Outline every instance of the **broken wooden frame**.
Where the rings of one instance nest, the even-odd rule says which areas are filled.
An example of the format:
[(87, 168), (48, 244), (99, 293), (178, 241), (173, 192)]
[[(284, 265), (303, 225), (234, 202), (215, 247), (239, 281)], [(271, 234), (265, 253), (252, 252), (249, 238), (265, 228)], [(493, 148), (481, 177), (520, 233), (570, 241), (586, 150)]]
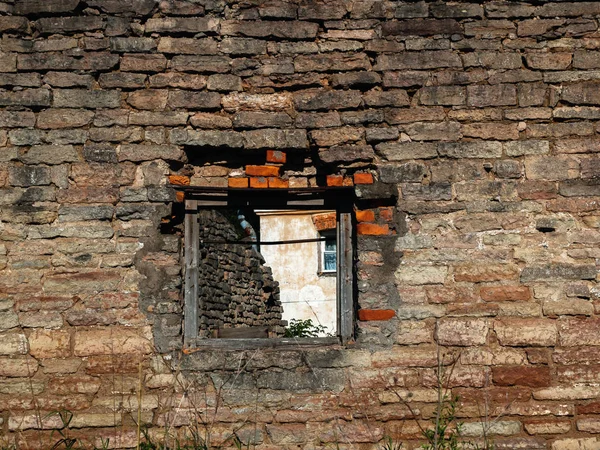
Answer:
[[(205, 347), (246, 348), (273, 347), (291, 345), (318, 345), (345, 344), (354, 337), (354, 313), (355, 309), (354, 290), (353, 213), (354, 191), (352, 187), (329, 187), (290, 189), (237, 189), (189, 186), (171, 186), (185, 193), (184, 247), (184, 346), (188, 349)], [(199, 323), (198, 292), (199, 232), (198, 211), (203, 208), (220, 208), (288, 209), (309, 210), (317, 208), (336, 210), (337, 227), (337, 261), (338, 267), (336, 297), (337, 307), (337, 337), (302, 338), (230, 338), (210, 339), (198, 337)]]

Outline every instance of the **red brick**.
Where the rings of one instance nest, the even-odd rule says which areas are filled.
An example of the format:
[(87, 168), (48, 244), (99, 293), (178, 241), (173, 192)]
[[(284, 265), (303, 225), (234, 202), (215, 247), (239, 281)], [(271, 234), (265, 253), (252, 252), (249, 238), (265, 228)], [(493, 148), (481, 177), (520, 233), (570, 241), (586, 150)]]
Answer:
[(374, 222), (375, 220), (375, 215), (373, 210), (357, 210), (356, 213), (356, 218), (358, 222)]
[(509, 285), (505, 286), (485, 286), (481, 288), (480, 293), (482, 299), (486, 301), (524, 301), (529, 300), (531, 296), (529, 288), (525, 286), (518, 286)]
[(364, 321), (376, 321), (389, 320), (395, 316), (395, 311), (389, 309), (381, 310), (363, 309), (358, 310), (358, 316), (359, 320)]
[(312, 219), (316, 229), (319, 231), (332, 229), (336, 228), (336, 212), (331, 212), (329, 213), (325, 213), (312, 215)]
[(550, 368), (546, 366), (542, 367), (512, 366), (498, 366), (492, 368), (492, 373), (493, 383), (498, 386), (512, 386), (545, 387), (551, 384)]
[(354, 184), (373, 184), (374, 182), (373, 175), (370, 173), (355, 173), (354, 176)]
[(354, 184), (353, 179), (350, 177), (344, 177), (342, 182), (342, 186), (353, 186)]
[(189, 186), (190, 184), (190, 178), (186, 176), (178, 175), (171, 175), (170, 174), (169, 179), (170, 184), (174, 185)]
[(384, 225), (364, 223), (359, 223), (357, 226), (357, 233), (361, 235), (386, 235), (390, 234), (390, 230), (388, 225)]
[(249, 184), (248, 179), (249, 178), (228, 178), (228, 186), (231, 188), (247, 188)]
[(253, 177), (249, 179), (249, 183), (251, 188), (267, 188), (268, 186), (268, 182), (267, 178), (263, 177)]
[(278, 177), (269, 177), (268, 180), (268, 184), (270, 188), (288, 188), (289, 186), (289, 181), (287, 180), (282, 179)]
[(384, 221), (389, 222), (393, 221), (393, 208), (391, 207), (380, 207), (379, 209), (378, 207), (379, 218)]
[(328, 175), (327, 178), (327, 186), (343, 186), (343, 176), (339, 175)]
[(600, 402), (596, 401), (598, 402), (592, 402), (585, 405), (580, 405), (576, 406), (577, 410), (577, 414), (600, 414)]
[(181, 191), (177, 191), (176, 194), (176, 202), (182, 203), (185, 199), (185, 193)]
[(282, 164), (286, 163), (287, 157), (286, 153), (282, 151), (272, 150), (267, 150), (266, 157), (266, 161), (271, 163), (275, 163)]
[(265, 177), (275, 177), (279, 176), (280, 167), (276, 166), (265, 166), (247, 165), (246, 168), (246, 175), (250, 176)]
[(530, 200), (553, 199), (557, 197), (558, 193), (557, 182), (535, 180), (537, 181), (526, 181), (519, 183), (517, 188), (519, 197), (524, 200)]

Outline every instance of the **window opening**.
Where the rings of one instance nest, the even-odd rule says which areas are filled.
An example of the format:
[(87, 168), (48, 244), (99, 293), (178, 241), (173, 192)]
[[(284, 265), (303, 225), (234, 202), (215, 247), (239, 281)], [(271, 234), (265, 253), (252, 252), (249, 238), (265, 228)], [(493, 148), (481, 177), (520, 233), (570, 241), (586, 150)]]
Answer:
[(349, 340), (353, 333), (353, 302), (352, 200), (350, 195), (341, 198), (321, 189), (288, 191), (248, 190), (182, 187), (186, 192), (185, 246), (185, 310), (184, 333), (186, 346), (221, 345), (225, 342), (242, 341), (247, 343), (275, 345), (301, 341), (308, 344), (311, 339), (285, 338), (285, 327), (296, 321), (311, 320), (317, 332), (309, 335), (320, 337), (313, 341), (321, 344), (328, 339), (336, 342)]

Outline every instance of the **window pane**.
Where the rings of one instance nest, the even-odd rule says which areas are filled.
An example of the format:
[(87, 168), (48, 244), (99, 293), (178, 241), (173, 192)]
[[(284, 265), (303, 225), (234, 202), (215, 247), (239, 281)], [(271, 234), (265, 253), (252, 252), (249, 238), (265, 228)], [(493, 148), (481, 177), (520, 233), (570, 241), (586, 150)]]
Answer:
[(327, 239), (325, 242), (325, 251), (328, 252), (335, 252), (336, 250), (336, 240), (334, 239)]
[(324, 255), (324, 270), (327, 271), (335, 271), (336, 269), (336, 253), (331, 252), (326, 252)]

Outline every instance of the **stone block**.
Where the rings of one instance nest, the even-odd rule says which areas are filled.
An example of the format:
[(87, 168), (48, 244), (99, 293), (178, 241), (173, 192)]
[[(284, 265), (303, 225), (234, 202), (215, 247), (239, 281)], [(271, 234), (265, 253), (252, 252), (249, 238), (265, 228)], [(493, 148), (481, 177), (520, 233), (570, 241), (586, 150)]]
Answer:
[(49, 167), (41, 166), (14, 166), (9, 168), (9, 183), (14, 186), (20, 186), (24, 187), (49, 185), (51, 182), (51, 173)]
[(478, 138), (488, 140), (515, 140), (519, 139), (519, 133), (517, 124), (489, 123), (475, 123), (471, 124), (466, 124), (462, 125), (462, 134), (466, 137)]
[(309, 39), (314, 39), (318, 33), (319, 27), (318, 23), (294, 21), (296, 22), (284, 21), (246, 21), (242, 22), (226, 21), (221, 24), (221, 33), (225, 36), (244, 36), (258, 38), (271, 37), (294, 40)]
[(167, 60), (165, 56), (157, 54), (128, 54), (121, 57), (120, 62), (120, 70), (124, 72), (161, 72), (165, 70), (167, 65)]
[(168, 17), (166, 18), (152, 18), (147, 20), (145, 29), (146, 33), (188, 33), (193, 34), (211, 32), (216, 32), (219, 25), (219, 19), (212, 17), (196, 17), (192, 18), (182, 17)]
[(494, 321), (494, 330), (501, 345), (508, 346), (540, 347), (553, 346), (556, 344), (558, 336), (556, 325), (554, 321), (546, 319), (524, 318), (508, 318)]
[(415, 18), (410, 20), (390, 21), (383, 22), (382, 33), (383, 37), (392, 36), (429, 36), (441, 34), (462, 34), (463, 31), (461, 25), (456, 20), (450, 19), (439, 19)]
[(101, 52), (95, 53), (87, 53), (80, 58), (62, 54), (46, 53), (36, 53), (19, 55), (17, 59), (17, 66), (19, 70), (56, 70), (61, 71), (77, 70), (92, 71), (109, 70), (115, 67), (119, 62), (119, 56), (113, 54)]
[(576, 83), (565, 85), (562, 90), (561, 99), (567, 103), (583, 105), (600, 105), (600, 91), (598, 90), (599, 84), (595, 82), (583, 82), (581, 83)]
[(407, 201), (412, 201), (416, 200), (421, 201), (438, 201), (451, 200), (453, 196), (451, 184), (446, 182), (439, 183), (431, 183), (427, 185), (417, 184), (405, 184), (401, 185), (402, 198)]
[(320, 130), (315, 130), (310, 132), (310, 138), (318, 147), (328, 147), (348, 143), (360, 141), (364, 133), (364, 130), (360, 128), (343, 127), (341, 128), (332, 128)]
[(502, 143), (495, 141), (473, 141), (469, 142), (449, 143), (440, 143), (438, 146), (438, 151), (441, 156), (445, 156), (451, 158), (500, 158), (502, 155)]
[(23, 73), (19, 74), (5, 73), (0, 73), (0, 86), (10, 86), (33, 87), (41, 87), (41, 75), (34, 73)]
[(273, 149), (297, 149), (304, 150), (309, 147), (306, 131), (298, 129), (263, 129), (243, 132), (243, 137), (244, 147), (248, 149), (258, 149), (262, 148)]
[(599, 320), (592, 318), (577, 318), (575, 319), (567, 319), (558, 322), (559, 340), (561, 346), (572, 347), (572, 346), (593, 345), (597, 342), (600, 342), (600, 333), (597, 328)]
[(593, 197), (600, 196), (600, 181), (596, 179), (589, 179), (587, 180), (569, 180), (559, 183), (559, 194), (565, 197), (582, 197), (591, 196)]
[(93, 109), (100, 108), (117, 108), (120, 106), (121, 98), (120, 92), (116, 91), (108, 91), (100, 90), (94, 91), (79, 89), (74, 89), (70, 90), (53, 90), (53, 106), (60, 108), (89, 108)]
[(245, 144), (241, 133), (230, 131), (219, 131), (209, 130), (205, 131), (187, 130), (172, 130), (170, 136), (171, 142), (175, 144), (185, 144), (193, 146), (241, 148)]
[(546, 156), (532, 156), (525, 159), (525, 171), (527, 179), (532, 180), (564, 180), (578, 177), (579, 173), (579, 165), (575, 159), (569, 156), (556, 156), (550, 159)]
[(135, 329), (117, 326), (103, 327), (91, 330), (79, 330), (75, 332), (74, 339), (74, 354), (78, 356), (107, 355), (132, 354), (142, 355), (152, 352), (151, 333), (148, 328), (143, 328)]
[(461, 123), (450, 121), (446, 121), (438, 123), (424, 122), (413, 122), (402, 127), (403, 131), (414, 141), (458, 141), (462, 136), (461, 127), (462, 129)]
[(537, 70), (565, 70), (571, 65), (572, 57), (572, 53), (560, 52), (555, 53), (530, 53), (525, 56), (525, 59), (529, 68)]
[(29, 350), (29, 346), (27, 337), (21, 332), (2, 332), (0, 335), (0, 355), (23, 355), (27, 354)]
[(544, 155), (550, 153), (550, 147), (548, 141), (536, 140), (526, 140), (520, 141), (516, 141), (508, 142), (504, 144), (504, 149), (507, 155), (513, 157), (529, 155)]
[(549, 367), (507, 366), (497, 366), (492, 368), (492, 376), (494, 384), (498, 386), (524, 386), (536, 388), (549, 386), (551, 383), (551, 376)]
[(516, 105), (517, 101), (516, 92), (516, 88), (514, 85), (506, 84), (501, 84), (497, 85), (483, 85), (467, 86), (467, 105), (475, 107), (500, 106)]
[(186, 55), (176, 55), (171, 61), (171, 67), (175, 70), (181, 72), (204, 73), (226, 73), (231, 71), (231, 64), (232, 60), (228, 57), (222, 56), (208, 56)]
[(493, 39), (507, 37), (515, 32), (515, 26), (510, 20), (481, 20), (479, 21), (474, 21), (465, 23), (465, 31), (464, 32), (466, 36), (473, 36), (480, 39)]
[(461, 319), (448, 318), (437, 321), (436, 334), (437, 343), (441, 345), (460, 346), (468, 346), (483, 345), (487, 343), (488, 327), (488, 321), (484, 319)]
[(131, 112), (129, 116), (129, 124), (132, 125), (155, 126), (170, 126), (185, 125), (189, 116), (189, 112), (162, 111), (164, 112), (143, 111), (139, 112)]
[(182, 159), (183, 153), (179, 147), (175, 145), (150, 145), (124, 144), (117, 147), (117, 157), (119, 162), (126, 161), (146, 161), (160, 159), (177, 161)]
[[(149, 78), (150, 86), (156, 88), (173, 87), (182, 89), (201, 90), (205, 88), (207, 83), (206, 77), (202, 75), (189, 74), (185, 74), (173, 72), (167, 72), (169, 73), (164, 73), (152, 75)], [(138, 76), (141, 74), (136, 74), (134, 75)]]
[(265, 41), (261, 40), (246, 38), (226, 38), (221, 41), (219, 48), (224, 53), (239, 56), (264, 54), (267, 52), (267, 44)]
[(167, 98), (168, 92), (165, 90), (156, 90), (140, 90), (130, 93), (127, 98), (127, 103), (136, 109), (149, 110), (161, 110), (165, 108), (167, 103)]
[(528, 282), (558, 280), (591, 280), (596, 279), (597, 271), (594, 265), (578, 265), (574, 264), (558, 263), (559, 264), (537, 265), (531, 265), (524, 268), (521, 273), (521, 282)]
[(231, 119), (228, 117), (220, 115), (207, 113), (195, 113), (190, 119), (190, 124), (195, 127), (199, 128), (212, 129), (225, 129), (232, 128), (233, 124)]
[(26, 90), (12, 92), (10, 91), (0, 91), (0, 106), (18, 106), (41, 107), (45, 107), (50, 106), (50, 91), (46, 89), (24, 89)]
[(36, 358), (57, 358), (70, 356), (70, 335), (68, 331), (62, 330), (56, 330), (34, 329), (29, 336), (30, 354)]
[(419, 92), (419, 100), (422, 105), (432, 105), (451, 106), (464, 105), (466, 102), (466, 88), (461, 86), (431, 86), (429, 87), (423, 87)]
[(25, 111), (0, 111), (0, 126), (7, 128), (32, 127), (35, 125), (35, 115), (33, 112)]
[(224, 92), (237, 91), (242, 91), (242, 79), (236, 75), (220, 74), (216, 74), (208, 76), (207, 85), (207, 89), (210, 91), (220, 91)]
[(465, 265), (454, 267), (454, 279), (458, 282), (464, 281), (471, 282), (487, 282), (516, 279), (518, 272), (518, 267), (510, 264), (488, 264), (484, 265)]
[(85, 16), (59, 17), (46, 17), (38, 19), (35, 23), (35, 27), (41, 34), (56, 34), (78, 32), (83, 32), (101, 30), (105, 28), (106, 24), (102, 17), (98, 16)]
[(331, 78), (332, 86), (336, 88), (340, 87), (344, 88), (360, 86), (371, 86), (381, 84), (381, 77), (378, 73), (364, 71), (366, 72), (359, 72), (339, 74), (333, 75)]
[(291, 95), (287, 93), (275, 94), (257, 94), (233, 93), (222, 97), (222, 104), (225, 110), (229, 111), (246, 110), (280, 111), (288, 109), (292, 106), (292, 99)]
[(399, 165), (380, 165), (379, 168), (380, 180), (385, 183), (419, 182), (421, 182), (428, 173), (425, 165), (411, 162)]
[(298, 111), (330, 110), (331, 109), (344, 109), (357, 108), (362, 102), (362, 97), (359, 91), (329, 91), (322, 90), (318, 91), (307, 91), (298, 93), (294, 95), (294, 105)]
[(78, 152), (72, 145), (33, 145), (30, 149), (20, 154), (19, 159), (26, 164), (43, 164), (54, 165), (78, 161), (80, 158)]
[(143, 53), (150, 52), (156, 49), (157, 45), (155, 40), (151, 38), (137, 37), (116, 37), (110, 39), (110, 49), (112, 52), (123, 53)]
[(79, 5), (79, 0), (22, 0), (16, 3), (14, 12), (19, 15), (54, 13), (71, 12)]
[(377, 63), (374, 68), (376, 71), (405, 70), (425, 70), (441, 68), (462, 68), (462, 62), (458, 54), (448, 51), (423, 51), (421, 52), (410, 52), (395, 54), (382, 54), (377, 57)]
[(395, 277), (398, 282), (409, 285), (443, 284), (445, 282), (448, 271), (448, 267), (444, 266), (435, 266), (417, 265), (411, 266), (407, 265), (403, 265), (395, 272)]
[(235, 128), (267, 128), (271, 127), (276, 128), (289, 128), (292, 124), (292, 119), (287, 113), (279, 112), (242, 111), (236, 114), (232, 123)]

